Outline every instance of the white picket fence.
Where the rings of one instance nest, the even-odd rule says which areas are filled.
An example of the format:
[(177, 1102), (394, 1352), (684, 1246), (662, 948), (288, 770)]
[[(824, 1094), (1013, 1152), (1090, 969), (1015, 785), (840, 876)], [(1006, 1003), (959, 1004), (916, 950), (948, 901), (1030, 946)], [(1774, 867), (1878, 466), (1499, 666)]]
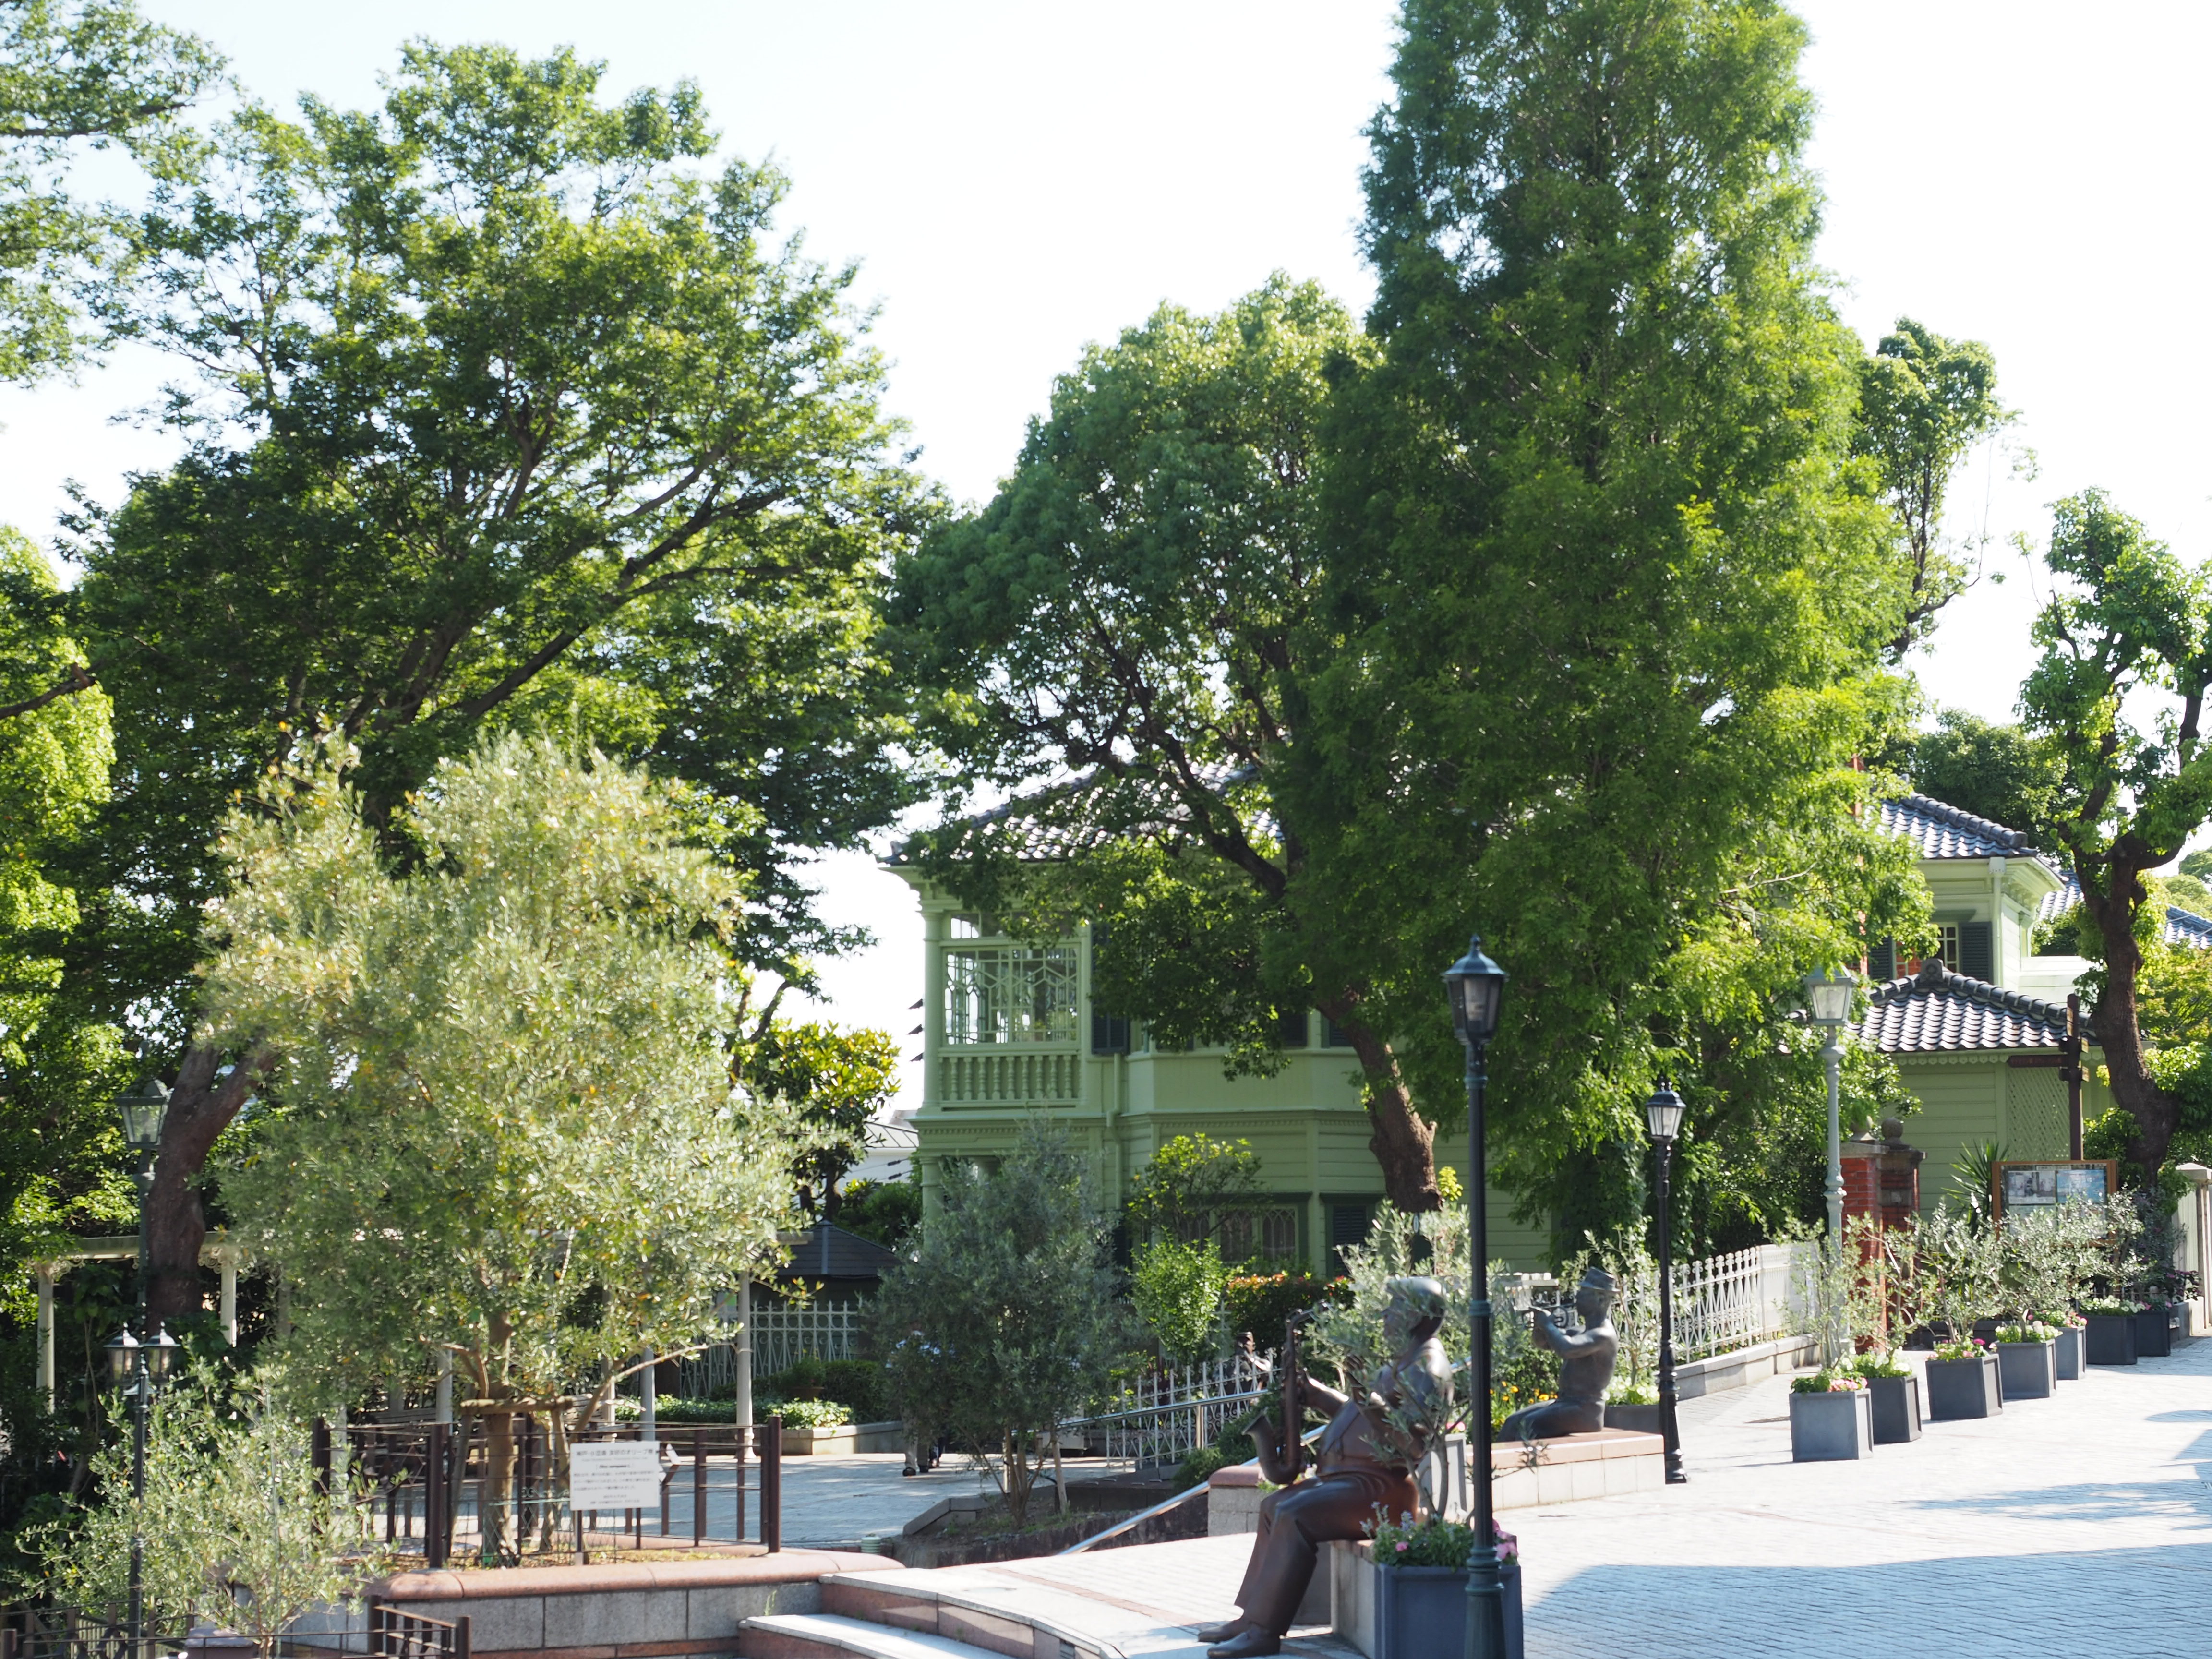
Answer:
[[(754, 1308), (750, 1323), (755, 1378), (775, 1376), (806, 1355), (829, 1360), (855, 1358), (860, 1357), (860, 1334), (865, 1304), (857, 1301), (842, 1304), (813, 1304), (769, 1309)], [(682, 1362), (682, 1392), (686, 1397), (704, 1398), (734, 1387), (736, 1376), (735, 1346), (719, 1345)]]
[(1146, 1465), (1172, 1465), (1220, 1437), (1228, 1423), (1249, 1413), (1267, 1384), (1267, 1373), (1264, 1361), (1241, 1352), (1229, 1358), (1180, 1368), (1162, 1368), (1145, 1374), (1097, 1414), (1062, 1424), (1063, 1442), (1088, 1442), (1093, 1452)]

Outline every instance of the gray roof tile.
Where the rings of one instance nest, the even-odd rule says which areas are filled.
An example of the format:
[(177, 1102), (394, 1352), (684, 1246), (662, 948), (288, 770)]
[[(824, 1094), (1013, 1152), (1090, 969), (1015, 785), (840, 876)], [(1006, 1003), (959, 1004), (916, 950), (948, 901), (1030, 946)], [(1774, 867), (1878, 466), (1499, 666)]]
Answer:
[(1858, 1040), (1882, 1052), (1896, 1054), (2057, 1048), (2065, 1040), (2064, 1007), (1950, 972), (1940, 961), (1929, 961), (1916, 975), (1877, 984), (1869, 993), (1867, 1012), (1856, 1027)]
[(1922, 858), (1937, 860), (1978, 860), (1995, 856), (2020, 856), (2034, 851), (2029, 836), (1920, 794), (1910, 793), (1881, 802), (1881, 827), (1916, 842)]
[[(2197, 950), (2212, 950), (2212, 920), (2174, 906), (2168, 906), (2161, 932), (2161, 941), (2167, 945), (2181, 945)], [(2039, 905), (2037, 921), (2046, 922), (2080, 902), (2079, 884), (2070, 876), (2062, 876), (2062, 887), (2045, 896)]]

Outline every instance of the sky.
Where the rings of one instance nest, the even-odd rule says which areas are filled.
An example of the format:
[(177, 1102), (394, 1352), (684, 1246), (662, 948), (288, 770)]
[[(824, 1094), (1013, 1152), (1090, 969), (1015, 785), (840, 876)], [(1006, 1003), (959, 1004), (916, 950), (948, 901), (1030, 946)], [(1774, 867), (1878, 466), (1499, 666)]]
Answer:
[[(1395, 8), (1382, 0), (1121, 0), (1109, 7), (974, 0), (390, 0), (359, 9), (257, 0), (141, 0), (149, 15), (212, 40), (253, 96), (284, 107), (305, 90), (345, 107), (371, 104), (405, 38), (502, 41), (534, 54), (564, 45), (605, 63), (610, 91), (696, 77), (729, 154), (776, 159), (793, 180), (784, 217), (818, 258), (860, 263), (857, 292), (878, 307), (873, 336), (891, 361), (889, 404), (910, 423), (922, 465), (961, 500), (987, 499), (1056, 374), (1164, 301), (1217, 310), (1278, 270), (1319, 280), (1358, 307), (1372, 294), (1356, 244), (1364, 126), (1387, 94)], [(1798, 6), (1814, 37), (1802, 70), (1821, 110), (1810, 155), (1828, 200), (1820, 252), (1846, 319), (1870, 345), (1899, 315), (1991, 345), (2014, 428), (1961, 471), (1946, 528), (1987, 541), (1985, 580), (1947, 611), (1933, 644), (1911, 664), (1932, 702), (2009, 718), (2040, 584), (2011, 539), (2040, 540), (2057, 497), (2097, 484), (2193, 562), (2212, 551), (2212, 489), (2202, 464), (2212, 422), (2212, 323), (2200, 298), (2208, 233), (2191, 201), (2212, 161), (2212, 109), (2200, 92), (2212, 7), (2140, 0), (2124, 8), (1989, 0), (1822, 0)], [(50, 538), (70, 481), (112, 502), (130, 471), (162, 465), (172, 441), (114, 416), (149, 402), (164, 371), (148, 356), (123, 352), (75, 386), (0, 391), (0, 521)], [(907, 1033), (921, 975), (919, 924), (905, 885), (858, 854), (818, 866), (828, 917), (872, 927), (878, 946), (824, 968), (828, 1016)]]

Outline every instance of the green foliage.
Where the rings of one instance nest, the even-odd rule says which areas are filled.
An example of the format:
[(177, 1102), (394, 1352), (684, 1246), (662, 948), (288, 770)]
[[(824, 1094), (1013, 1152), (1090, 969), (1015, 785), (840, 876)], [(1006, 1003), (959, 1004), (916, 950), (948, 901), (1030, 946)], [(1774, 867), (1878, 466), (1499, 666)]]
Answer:
[(112, 211), (73, 198), (67, 174), (85, 149), (121, 148), (157, 177), (179, 177), (193, 161), (196, 146), (178, 117), (216, 81), (223, 62), (198, 37), (145, 21), (131, 0), (12, 0), (0, 10), (0, 379), (21, 381), (72, 367), (88, 349), (104, 344), (133, 270), (135, 248)]
[(2048, 743), (2061, 769), (2062, 787), (2047, 832), (2080, 884), (2087, 933), (2102, 943), (2103, 976), (2094, 1016), (2115, 1099), (2136, 1121), (2130, 1156), (2148, 1170), (2163, 1164), (2179, 1121), (2179, 1104), (2150, 1074), (2136, 1018), (2144, 925), (2159, 920), (2143, 876), (2173, 860), (2212, 811), (2212, 759), (2199, 742), (2195, 715), (2212, 683), (2212, 596), (2203, 570), (2185, 564), (2100, 491), (2090, 490), (2057, 502), (2045, 562), (2058, 582), (2033, 628), (2039, 659), (2022, 687), (2020, 704), (2028, 732)]
[(1211, 1239), (1188, 1244), (1162, 1236), (1140, 1245), (1134, 1253), (1130, 1285), (1131, 1303), (1170, 1363), (1187, 1366), (1213, 1356), (1221, 1345), (1223, 1294), (1229, 1272)]
[(21, 533), (0, 527), (0, 1262), (8, 1268), (5, 1306), (19, 1316), (26, 1310), (23, 1263), (66, 1248), (69, 1232), (88, 1223), (121, 1229), (131, 1224), (136, 1201), (118, 1166), (112, 1100), (128, 1084), (119, 1031), (64, 969), (69, 936), (82, 914), (66, 858), (107, 794), (113, 752), (107, 696), (98, 686), (79, 682), (83, 656), (64, 626), (63, 598), (44, 556)]
[(848, 297), (854, 272), (815, 264), (772, 225), (787, 182), (771, 167), (736, 161), (709, 175), (690, 166), (714, 144), (695, 86), (603, 100), (600, 67), (565, 52), (530, 62), (500, 46), (408, 46), (380, 110), (347, 113), (309, 98), (297, 123), (250, 105), (219, 127), (205, 164), (161, 187), (139, 232), (154, 261), (135, 327), (197, 373), (170, 410), (188, 445), (174, 467), (138, 480), (121, 508), (81, 520), (80, 636), (118, 706), (123, 748), (94, 872), (123, 896), (99, 939), (127, 998), (149, 1000), (171, 1043), (185, 1039), (203, 905), (224, 880), (206, 848), (209, 825), (319, 730), (336, 730), (361, 750), (355, 779), (379, 822), (486, 727), (550, 731), (691, 783), (693, 831), (749, 873), (753, 921), (732, 943), (748, 962), (801, 974), (797, 954), (842, 939), (816, 923), (792, 867), (808, 846), (848, 842), (903, 805), (908, 792), (890, 742), (907, 729), (875, 649), (874, 593), (890, 550), (933, 511), (878, 406), (883, 368)]
[(1896, 328), (1858, 363), (1858, 412), (1852, 452), (1873, 464), (1882, 498), (1897, 515), (1909, 578), (1904, 622), (1889, 651), (1897, 659), (1932, 632), (1936, 613), (1976, 579), (1957, 544), (1946, 547), (1941, 537), (1945, 494), (1953, 471), (1969, 450), (2014, 419), (1996, 401), (1994, 356), (1979, 342), (1949, 340), (1909, 319), (1899, 318)]
[(1222, 1289), (1224, 1322), (1233, 1340), (1251, 1334), (1256, 1348), (1263, 1352), (1279, 1347), (1287, 1317), (1316, 1305), (1325, 1297), (1340, 1298), (1349, 1292), (1345, 1279), (1325, 1280), (1312, 1273), (1284, 1271), (1268, 1274), (1231, 1273)]
[[(1441, 1567), (1460, 1569), (1466, 1567), (1477, 1535), (1474, 1526), (1431, 1516), (1417, 1522), (1409, 1515), (1390, 1517), (1379, 1509), (1371, 1527), (1374, 1558), (1378, 1565), (1396, 1567)], [(1502, 1561), (1510, 1561), (1517, 1556), (1517, 1540), (1492, 1520), (1493, 1540)]]
[(833, 1401), (850, 1415), (838, 1419), (864, 1422), (883, 1421), (889, 1414), (884, 1367), (873, 1360), (827, 1360), (807, 1355), (786, 1370), (757, 1380), (755, 1394), (757, 1410), (766, 1410), (757, 1403), (764, 1400), (782, 1402)]
[(1225, 1213), (1258, 1197), (1261, 1190), (1259, 1161), (1247, 1140), (1218, 1141), (1202, 1133), (1176, 1136), (1161, 1145), (1133, 1181), (1125, 1213), (1133, 1236), (1141, 1238), (1158, 1237), (1180, 1242), (1218, 1239)]
[(840, 1226), (894, 1250), (904, 1251), (921, 1221), (922, 1200), (920, 1185), (909, 1181), (874, 1182), (863, 1180), (850, 1183), (843, 1188), (836, 1220)]
[(666, 791), (599, 755), (578, 760), (549, 740), (489, 738), (468, 760), (443, 762), (400, 821), (429, 859), (396, 873), (381, 860), (359, 799), (321, 769), (228, 819), (222, 843), (237, 878), (212, 918), (228, 944), (206, 970), (208, 1018), (218, 1040), (258, 1039), (279, 1056), (265, 1094), (271, 1109), (225, 1188), (240, 1234), (294, 1286), (294, 1330), (283, 1346), (305, 1396), (342, 1400), (386, 1376), (423, 1376), (440, 1349), (454, 1355), (461, 1400), (493, 1417), (495, 1497), (512, 1468), (505, 1413), (518, 1401), (566, 1399), (580, 1377), (629, 1364), (647, 1345), (669, 1358), (723, 1328), (716, 1302), (737, 1265), (779, 1260), (776, 1231), (792, 1213), (787, 1160), (806, 1136), (783, 1106), (751, 1098), (732, 1084), (726, 987), (738, 884), (684, 836)]
[(811, 1131), (816, 1143), (799, 1158), (795, 1171), (800, 1201), (810, 1212), (844, 1223), (837, 1182), (866, 1155), (867, 1127), (876, 1114), (896, 1094), (899, 1050), (890, 1034), (872, 1029), (844, 1032), (833, 1026), (813, 1023), (796, 1024), (770, 1019), (760, 1033), (739, 1052), (738, 1075), (754, 1092), (787, 1103)]
[(47, 1534), (50, 1590), (58, 1602), (90, 1607), (125, 1605), (134, 1523), (144, 1538), (143, 1578), (149, 1628), (180, 1632), (203, 1620), (248, 1635), (262, 1655), (274, 1655), (285, 1626), (319, 1603), (356, 1605), (360, 1589), (390, 1565), (374, 1534), (375, 1507), (341, 1481), (328, 1496), (319, 1492), (309, 1453), (310, 1422), (271, 1403), (268, 1382), (239, 1382), (200, 1370), (158, 1396), (151, 1415), (143, 1512), (131, 1500), (131, 1441), (127, 1430), (94, 1456), (93, 1474), (105, 1501), (86, 1505)]
[(1813, 258), (1818, 193), (1802, 158), (1812, 105), (1795, 71), (1803, 27), (1779, 7), (1723, 0), (1601, 0), (1564, 9), (1429, 0), (1407, 9), (1392, 104), (1376, 120), (1365, 236), (1380, 281), (1370, 325), (1383, 356), (1332, 400), (1330, 654), (1308, 723), (1340, 735), (1279, 788), (1338, 900), (1345, 956), (1387, 965), (1368, 1006), (1425, 1104), (1439, 1110), (1457, 1092), (1460, 1054), (1436, 1008), (1435, 975), (1476, 925), (1513, 977), (1491, 1067), (1494, 1169), (1530, 1218), (1602, 1192), (1607, 1211), (1575, 1218), (1600, 1232), (1635, 1217), (1642, 1194), (1609, 1173), (1640, 1138), (1637, 1109), (1658, 1074), (1731, 1078), (1691, 1107), (1691, 1144), (1741, 1145), (1779, 1096), (1769, 1083), (1807, 964), (1858, 958), (1866, 937), (1918, 935), (1925, 899), (1899, 844), (1874, 833), (1870, 779), (1850, 767), (1902, 723), (1910, 700), (1881, 664), (1908, 611), (1895, 523), (1852, 453), (1860, 349), (1837, 324)]
[(1880, 1260), (1884, 1243), (1883, 1231), (1872, 1217), (1859, 1216), (1847, 1221), (1842, 1249), (1832, 1249), (1826, 1237), (1806, 1229), (1792, 1230), (1807, 1247), (1800, 1250), (1795, 1264), (1790, 1322), (1792, 1331), (1821, 1339), (1826, 1363), (1832, 1369), (1884, 1334), (1885, 1302), (1882, 1274), (1869, 1271), (1869, 1264)]
[(1207, 1482), (1212, 1474), (1222, 1468), (1245, 1463), (1256, 1458), (1256, 1445), (1249, 1433), (1237, 1432), (1222, 1435), (1211, 1444), (1194, 1449), (1179, 1463), (1174, 1482), (1176, 1492), (1186, 1492)]
[(1468, 1309), (1471, 1293), (1467, 1213), (1463, 1211), (1437, 1211), (1409, 1216), (1386, 1202), (1378, 1206), (1364, 1243), (1344, 1249), (1346, 1296), (1328, 1301), (1308, 1329), (1312, 1362), (1333, 1366), (1346, 1392), (1364, 1391), (1379, 1369), (1392, 1358), (1382, 1329), (1383, 1316), (1389, 1304), (1389, 1280), (1412, 1273), (1433, 1277), (1443, 1285), (1448, 1312), (1437, 1338), (1448, 1353), (1466, 1353), (1470, 1343)]
[(981, 1456), (995, 1456), (1009, 1512), (1018, 1525), (1026, 1521), (1030, 1486), (1052, 1450), (1056, 1424), (1105, 1395), (1128, 1343), (1106, 1248), (1108, 1228), (1087, 1188), (1084, 1160), (1061, 1129), (1032, 1120), (998, 1169), (987, 1174), (969, 1164), (947, 1165), (939, 1212), (930, 1217), (914, 1256), (889, 1271), (870, 1310), (872, 1351), (884, 1355), (890, 1401), (912, 1428), (943, 1433)]
[(2049, 741), (2032, 736), (2021, 726), (1990, 722), (1962, 709), (1947, 708), (1938, 713), (1933, 727), (1918, 734), (1897, 758), (1917, 791), (2002, 825), (2031, 833), (2039, 833), (2057, 806), (2062, 785), (2061, 769)]

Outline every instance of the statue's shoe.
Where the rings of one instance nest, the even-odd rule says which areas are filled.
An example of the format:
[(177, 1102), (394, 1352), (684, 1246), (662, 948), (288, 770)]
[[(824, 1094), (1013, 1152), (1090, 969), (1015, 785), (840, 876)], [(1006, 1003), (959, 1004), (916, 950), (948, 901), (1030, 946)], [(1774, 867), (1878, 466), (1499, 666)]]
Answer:
[(1249, 1628), (1246, 1622), (1241, 1618), (1219, 1624), (1199, 1627), (1194, 1632), (1194, 1638), (1198, 1644), (1209, 1645), (1224, 1643)]
[(1280, 1650), (1280, 1639), (1275, 1633), (1256, 1627), (1248, 1627), (1229, 1640), (1207, 1648), (1208, 1659), (1257, 1659), (1261, 1656), (1278, 1654)]

